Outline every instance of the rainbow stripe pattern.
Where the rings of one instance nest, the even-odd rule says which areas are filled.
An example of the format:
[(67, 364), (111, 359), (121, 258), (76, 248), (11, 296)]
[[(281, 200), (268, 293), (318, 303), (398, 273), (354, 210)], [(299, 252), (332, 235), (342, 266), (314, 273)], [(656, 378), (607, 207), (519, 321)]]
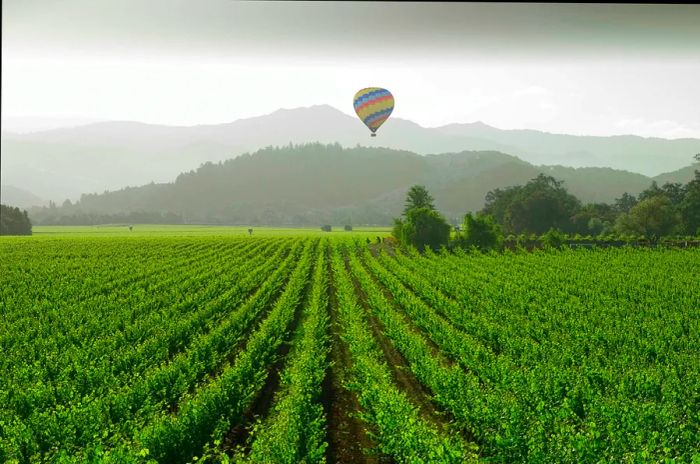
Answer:
[(388, 119), (394, 108), (394, 99), (392, 94), (386, 89), (375, 87), (371, 87), (362, 89), (356, 93), (353, 102), (355, 111), (358, 116), (371, 131), (373, 136), (378, 128)]

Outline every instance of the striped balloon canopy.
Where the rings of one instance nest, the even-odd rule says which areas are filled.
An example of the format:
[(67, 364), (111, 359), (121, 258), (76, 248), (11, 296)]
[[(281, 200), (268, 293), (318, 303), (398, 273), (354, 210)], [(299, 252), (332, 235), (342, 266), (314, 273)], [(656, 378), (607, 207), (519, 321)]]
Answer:
[(394, 99), (392, 94), (386, 89), (375, 87), (371, 87), (362, 89), (356, 93), (353, 102), (355, 111), (358, 116), (363, 122), (372, 132), (371, 136), (376, 136), (377, 129), (388, 119), (394, 108)]

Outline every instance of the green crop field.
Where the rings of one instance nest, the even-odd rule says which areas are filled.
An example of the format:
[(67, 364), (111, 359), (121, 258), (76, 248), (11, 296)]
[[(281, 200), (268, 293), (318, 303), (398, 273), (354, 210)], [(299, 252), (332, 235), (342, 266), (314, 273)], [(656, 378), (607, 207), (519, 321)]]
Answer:
[(386, 227), (354, 227), (352, 231), (344, 231), (342, 226), (333, 226), (330, 234), (319, 229), (303, 228), (253, 227), (253, 234), (248, 234), (248, 227), (238, 226), (196, 225), (170, 225), (134, 224), (129, 231), (129, 225), (121, 224), (115, 225), (81, 226), (33, 226), (33, 234), (37, 236), (74, 237), (99, 236), (147, 237), (178, 236), (182, 237), (195, 236), (224, 236), (228, 237), (237, 236), (253, 237), (288, 236), (304, 237), (315, 236), (357, 236), (375, 238), (376, 236), (385, 237), (390, 234), (391, 229)]
[(0, 462), (147, 462), (354, 463), (358, 462), (641, 463), (651, 462), (700, 463), (700, 249), (630, 249), (506, 252), (498, 254), (418, 253), (375, 245), (375, 236), (387, 237), (388, 229), (342, 230), (259, 229), (249, 236), (246, 228), (137, 226), (130, 232), (124, 227), (36, 227), (34, 237), (4, 237), (0, 242)]

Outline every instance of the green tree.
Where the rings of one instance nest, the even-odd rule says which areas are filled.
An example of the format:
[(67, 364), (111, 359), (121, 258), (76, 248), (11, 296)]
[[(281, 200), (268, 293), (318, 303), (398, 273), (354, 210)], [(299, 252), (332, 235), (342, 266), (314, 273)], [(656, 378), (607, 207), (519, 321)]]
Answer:
[(661, 188), (664, 194), (670, 199), (672, 204), (676, 205), (676, 206), (681, 204), (685, 196), (686, 190), (686, 186), (681, 183), (674, 183), (666, 182)]
[(555, 228), (550, 228), (546, 233), (541, 236), (541, 241), (545, 247), (558, 248), (562, 248), (564, 244), (568, 239), (567, 235)]
[(586, 234), (598, 235), (603, 228), (603, 224), (606, 222), (610, 223), (614, 222), (618, 214), (612, 205), (601, 203), (591, 203), (583, 206), (571, 219), (573, 228), (572, 232), (588, 235)]
[[(422, 251), (427, 247), (438, 251), (442, 245), (447, 245), (450, 235), (451, 227), (440, 213), (433, 209), (426, 207), (420, 208), (412, 208), (407, 212), (403, 221), (399, 220), (401, 225), (398, 228), (399, 236), (396, 237), (402, 244), (411, 245)], [(398, 230), (395, 224), (395, 232)]]
[(434, 200), (425, 187), (420, 185), (414, 185), (408, 190), (404, 211), (405, 216), (409, 210), (416, 208), (427, 208), (433, 210), (435, 209), (433, 202)]
[(660, 187), (659, 189), (657, 182), (653, 180), (652, 184), (638, 195), (638, 200), (639, 202), (661, 195), (665, 193)]
[(18, 208), (5, 205), (0, 205), (0, 235), (32, 235), (32, 225), (26, 210), (22, 211)]
[(503, 189), (497, 188), (487, 193), (485, 199), (485, 206), (480, 212), (486, 215), (491, 215), (500, 224), (505, 225), (509, 208), (515, 197), (523, 188), (523, 186), (514, 186)]
[[(685, 196), (679, 207), (680, 212), (685, 231), (690, 234), (700, 235), (700, 171), (695, 170), (695, 177), (685, 187)], [(700, 154), (696, 155), (700, 162)]]
[(628, 213), (639, 201), (632, 195), (626, 192), (620, 197), (620, 198), (616, 199), (613, 206), (617, 212), (622, 213)]
[(612, 228), (612, 224), (616, 218), (613, 218), (612, 221), (603, 220), (598, 217), (594, 217), (589, 220), (587, 227), (588, 231), (587, 235), (591, 235), (595, 236), (602, 235), (606, 235), (610, 233)]
[(394, 225), (392, 231), (392, 235), (401, 243), (403, 243), (403, 229), (404, 221), (400, 218), (395, 218), (394, 221)]
[(465, 215), (461, 230), (456, 240), (456, 245), (466, 248), (475, 247), (481, 250), (499, 249), (502, 247), (504, 239), (501, 228), (491, 215), (479, 215), (474, 216), (470, 213)]
[(551, 228), (556, 228), (567, 231), (572, 229), (571, 219), (580, 208), (580, 201), (566, 191), (561, 182), (550, 176), (542, 174), (530, 181), (514, 195), (505, 215), (505, 225), (508, 232), (519, 233), (523, 232), (528, 233), (542, 234)]
[(658, 195), (641, 201), (627, 213), (619, 216), (616, 225), (617, 233), (628, 234), (644, 235), (650, 242), (655, 243), (662, 237), (674, 233), (678, 228), (681, 223), (681, 218), (669, 199), (666, 195)]

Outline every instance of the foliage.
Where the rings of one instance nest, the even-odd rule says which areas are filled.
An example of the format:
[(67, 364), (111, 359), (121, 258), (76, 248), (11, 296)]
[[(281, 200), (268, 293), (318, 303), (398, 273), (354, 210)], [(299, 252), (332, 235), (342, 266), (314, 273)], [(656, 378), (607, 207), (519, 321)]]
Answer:
[(568, 239), (567, 235), (557, 229), (552, 228), (540, 237), (541, 241), (545, 247), (556, 248), (562, 248), (562, 247)]
[(447, 245), (450, 237), (451, 227), (440, 213), (433, 208), (433, 199), (423, 186), (415, 185), (409, 190), (406, 200), (406, 207), (402, 218), (395, 218), (392, 234), (401, 244), (415, 247), (422, 251), (428, 248), (435, 250)]
[(573, 229), (571, 219), (580, 207), (580, 201), (566, 191), (561, 182), (550, 176), (540, 174), (523, 186), (517, 186), (502, 190), (497, 189), (487, 195), (485, 206), (481, 213), (493, 215), (503, 226), (507, 233), (530, 233), (541, 234), (553, 227), (565, 230)]
[(636, 198), (626, 192), (612, 204), (594, 203), (583, 205), (563, 188), (561, 182), (549, 176), (542, 174), (525, 185), (492, 190), (487, 195), (482, 214), (491, 214), (507, 234), (541, 234), (552, 227), (565, 232), (597, 236), (607, 236), (614, 230), (624, 234), (644, 235), (647, 240), (658, 241), (662, 236), (680, 232), (699, 234), (700, 224), (700, 171), (696, 171), (695, 179), (686, 184), (666, 182), (661, 188), (655, 181)]
[(700, 237), (700, 170), (695, 170), (695, 176), (693, 180), (686, 185), (685, 192), (686, 190), (685, 197), (679, 207), (685, 231), (690, 234), (694, 234)]
[[(363, 409), (360, 413), (362, 419), (377, 428), (377, 437), (382, 451), (402, 463), (427, 462), (463, 463), (476, 460), (471, 446), (454, 433), (442, 434), (431, 424), (420, 417), (417, 409), (392, 380), (391, 372), (373, 336), (367, 329), (366, 315), (359, 305), (356, 294), (340, 253), (336, 249), (333, 256), (333, 275), (337, 286), (339, 319), (343, 328), (343, 338), (353, 358), (352, 370), (353, 379), (348, 386), (356, 394)], [(387, 304), (351, 249), (349, 258), (352, 274), (362, 285), (375, 308), (386, 308)], [(384, 306), (378, 306), (380, 300)]]
[(27, 213), (27, 211), (21, 211), (19, 208), (10, 206), (4, 205), (0, 205), (0, 235), (32, 235), (32, 225)]
[(656, 195), (641, 201), (631, 209), (629, 213), (623, 214), (617, 219), (616, 228), (619, 233), (633, 233), (642, 235), (649, 240), (656, 243), (662, 236), (669, 235), (676, 231), (681, 222), (680, 216), (667, 196), (663, 195)]
[[(184, 224), (184, 219), (182, 215), (171, 212), (154, 212), (134, 211), (127, 213), (105, 214), (79, 212), (65, 213), (60, 214), (52, 212), (45, 215), (40, 215), (41, 219), (36, 225), (89, 225), (137, 223), (142, 224)], [(64, 204), (63, 211), (69, 208)], [(46, 208), (51, 212), (52, 208)]]
[(414, 185), (409, 190), (407, 194), (405, 205), (403, 213), (406, 216), (411, 209), (424, 208), (434, 210), (434, 200), (425, 187), (420, 185)]
[(488, 215), (479, 215), (473, 216), (469, 212), (464, 218), (462, 227), (455, 240), (455, 244), (464, 248), (468, 248), (475, 247), (481, 250), (501, 249), (504, 238), (500, 227), (495, 221), (493, 217)]
[(583, 206), (571, 217), (572, 229), (577, 232), (583, 234), (587, 234), (598, 235), (607, 233), (611, 228), (618, 214), (613, 206), (603, 203), (591, 203)]
[(299, 338), (295, 340), (295, 349), (290, 356), (288, 366), (282, 374), (282, 385), (276, 396), (274, 408), (264, 422), (259, 420), (253, 429), (249, 440), (251, 449), (250, 454), (245, 460), (252, 463), (263, 462), (271, 462), (295, 464), (299, 462), (312, 463), (325, 462), (325, 450), (327, 446), (325, 434), (326, 420), (320, 400), (322, 384), (326, 374), (329, 345), (328, 334), (327, 296), (328, 284), (325, 242), (317, 256), (310, 297), (307, 304), (308, 312)]
[[(612, 248), (589, 251), (476, 253), (407, 249), (371, 250), (361, 238), (347, 234), (278, 237), (248, 236), (243, 229), (240, 236), (175, 237), (171, 236), (80, 237), (4, 237), (0, 242), (0, 294), (0, 461), (5, 462), (251, 462), (325, 462), (331, 421), (325, 415), (323, 388), (329, 372), (357, 399), (357, 407), (344, 412), (357, 416), (358, 434), (372, 433), (372, 459), (400, 462), (623, 462), (692, 462), (699, 459), (700, 426), (696, 405), (700, 404), (700, 379), (697, 274), (700, 250)], [(228, 438), (250, 428), (250, 441), (233, 458)], [(258, 422), (252, 415), (267, 394), (273, 400)], [(395, 366), (388, 350), (394, 350), (406, 365)], [(664, 195), (639, 202), (669, 201)], [(339, 353), (331, 364), (328, 354), (334, 349)], [(423, 413), (434, 407), (435, 418)]]
[(447, 245), (450, 237), (451, 227), (440, 213), (434, 210), (427, 208), (416, 208), (408, 211), (404, 220), (396, 225), (395, 228), (400, 234), (397, 238), (403, 245), (410, 245), (422, 250), (429, 248), (435, 250)]
[(637, 204), (638, 200), (634, 195), (630, 195), (629, 193), (625, 192), (620, 198), (616, 199), (613, 205), (615, 209), (618, 213), (628, 213), (631, 209), (633, 207)]
[[(474, 434), (482, 453), (494, 462), (586, 462), (661, 461), (690, 462), (698, 457), (695, 444), (700, 436), (700, 425), (688, 414), (700, 393), (690, 385), (700, 380), (700, 367), (694, 361), (688, 340), (698, 338), (698, 323), (686, 310), (700, 303), (688, 273), (700, 256), (697, 250), (689, 252), (611, 249), (596, 251), (567, 251), (555, 254), (455, 255), (381, 255), (378, 261), (366, 252), (364, 261), (410, 319), (395, 318), (404, 329), (389, 329), (388, 317), (380, 316), (389, 336), (409, 362), (411, 370), (429, 388), (436, 401), (451, 412), (460, 429)], [(417, 327), (426, 337), (415, 336)], [(426, 338), (437, 348), (429, 348)]]
[(400, 244), (403, 238), (403, 232), (404, 220), (401, 218), (394, 218), (394, 225), (392, 229), (392, 235)]

